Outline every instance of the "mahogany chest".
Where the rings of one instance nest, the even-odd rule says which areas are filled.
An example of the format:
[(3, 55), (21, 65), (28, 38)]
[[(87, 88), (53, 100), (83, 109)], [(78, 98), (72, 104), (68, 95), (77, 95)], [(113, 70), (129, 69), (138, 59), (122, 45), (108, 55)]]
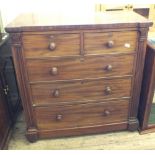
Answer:
[(10, 33), (13, 57), (19, 86), (23, 104), (27, 126), (27, 130), (26, 135), (29, 141), (34, 141), (40, 138), (59, 137), (64, 136), (79, 135), (91, 133), (99, 133), (108, 131), (127, 130), (135, 131), (138, 127), (137, 112), (139, 101), (146, 46), (147, 32), (152, 23), (143, 17), (133, 12), (127, 11), (116, 11), (97, 14), (87, 15), (61, 15), (55, 16), (48, 14), (25, 14), (18, 17), (11, 24), (6, 27), (6, 31)]

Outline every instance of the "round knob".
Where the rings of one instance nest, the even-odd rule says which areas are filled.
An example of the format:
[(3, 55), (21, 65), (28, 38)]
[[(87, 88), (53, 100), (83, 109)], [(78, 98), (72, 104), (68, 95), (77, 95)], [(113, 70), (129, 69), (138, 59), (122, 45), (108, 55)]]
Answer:
[(56, 47), (56, 43), (52, 42), (49, 44), (49, 49), (52, 50), (54, 50)]
[(112, 65), (107, 65), (105, 69), (108, 71), (112, 71), (112, 67), (113, 69)]
[(60, 95), (60, 93), (58, 89), (56, 89), (55, 91), (54, 89), (53, 96), (55, 97), (59, 97)]
[(57, 75), (58, 73), (58, 68), (57, 67), (53, 67), (51, 70), (51, 74), (53, 75)]
[(105, 117), (106, 116), (110, 115), (110, 111), (109, 110), (105, 110), (104, 113)]
[(61, 121), (63, 117), (61, 114), (57, 114), (59, 115), (56, 115), (56, 119), (57, 121)]
[(112, 91), (110, 87), (106, 87), (105, 92), (106, 94), (110, 94)]
[(111, 48), (114, 46), (114, 42), (112, 41), (108, 41), (107, 45), (110, 49)]

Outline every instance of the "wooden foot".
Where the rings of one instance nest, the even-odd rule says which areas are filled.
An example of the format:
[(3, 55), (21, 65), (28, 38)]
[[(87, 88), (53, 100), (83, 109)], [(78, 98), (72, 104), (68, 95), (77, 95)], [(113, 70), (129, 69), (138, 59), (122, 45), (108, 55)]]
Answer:
[(26, 136), (28, 140), (28, 141), (32, 143), (32, 142), (36, 142), (38, 139), (38, 134), (37, 129), (33, 128), (29, 128), (27, 131)]
[(137, 130), (139, 126), (139, 122), (137, 118), (130, 118), (128, 122), (128, 129), (129, 131), (133, 131)]

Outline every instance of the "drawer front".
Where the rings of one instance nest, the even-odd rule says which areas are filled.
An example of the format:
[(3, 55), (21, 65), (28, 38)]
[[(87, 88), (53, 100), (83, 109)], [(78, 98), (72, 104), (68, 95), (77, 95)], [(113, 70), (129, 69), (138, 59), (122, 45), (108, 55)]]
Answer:
[(56, 130), (58, 129), (82, 127), (92, 125), (96, 125), (103, 124), (101, 125), (119, 122), (123, 122), (127, 121), (128, 117), (128, 106), (129, 104), (127, 100), (118, 100), (116, 101), (111, 101), (104, 103), (91, 103), (85, 104), (67, 105), (43, 107), (36, 107), (34, 110), (36, 117), (36, 122), (38, 129), (47, 130)]
[(57, 103), (61, 102), (65, 102), (93, 100), (106, 99), (116, 98), (125, 97), (130, 97), (131, 83), (131, 78), (128, 78), (124, 79), (109, 79), (105, 80), (101, 79), (99, 80), (81, 81), (60, 83), (60, 82), (41, 84), (32, 84), (31, 86), (33, 98), (33, 103), (36, 105), (59, 104)]
[(80, 34), (45, 34), (41, 35), (37, 34), (35, 35), (24, 35), (23, 38), (23, 48), (25, 53), (25, 57), (33, 57), (31, 58), (40, 57), (51, 57), (60, 56), (75, 55), (79, 55), (80, 51)]
[(129, 32), (113, 32), (101, 33), (103, 32), (95, 33), (85, 33), (84, 36), (84, 49), (86, 54), (92, 54), (113, 53), (118, 53), (131, 52), (136, 51), (137, 37), (137, 32), (133, 31)]
[(123, 55), (121, 56), (110, 56), (90, 57), (85, 57), (81, 59), (80, 58), (72, 59), (68, 59), (52, 60), (48, 59), (44, 60), (30, 60), (32, 59), (27, 60), (27, 67), (28, 71), (29, 79), (31, 82), (36, 81), (41, 81), (62, 80), (78, 79), (85, 78), (95, 78), (102, 77), (117, 76), (128, 75), (132, 75), (133, 64), (134, 60), (134, 55)]

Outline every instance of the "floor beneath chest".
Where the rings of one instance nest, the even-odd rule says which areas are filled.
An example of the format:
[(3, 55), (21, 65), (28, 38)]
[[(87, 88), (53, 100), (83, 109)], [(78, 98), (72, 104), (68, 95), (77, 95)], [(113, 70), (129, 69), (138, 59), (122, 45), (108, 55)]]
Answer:
[(116, 132), (104, 134), (91, 135), (87, 136), (81, 136), (68, 138), (64, 138), (45, 140), (40, 140), (34, 143), (29, 143), (26, 139), (24, 135), (25, 133), (25, 125), (22, 113), (19, 117), (17, 122), (14, 128), (12, 137), (9, 143), (8, 149), (11, 150), (62, 150), (71, 149), (78, 150), (76, 149), (84, 150), (89, 149), (89, 150), (93, 149), (98, 150), (96, 149), (105, 150), (113, 150), (117, 149), (120, 150), (135, 149), (133, 150), (141, 149), (139, 150), (148, 149), (155, 149), (155, 133), (152, 133), (141, 135), (140, 136), (138, 132), (129, 132), (125, 131), (121, 132)]

